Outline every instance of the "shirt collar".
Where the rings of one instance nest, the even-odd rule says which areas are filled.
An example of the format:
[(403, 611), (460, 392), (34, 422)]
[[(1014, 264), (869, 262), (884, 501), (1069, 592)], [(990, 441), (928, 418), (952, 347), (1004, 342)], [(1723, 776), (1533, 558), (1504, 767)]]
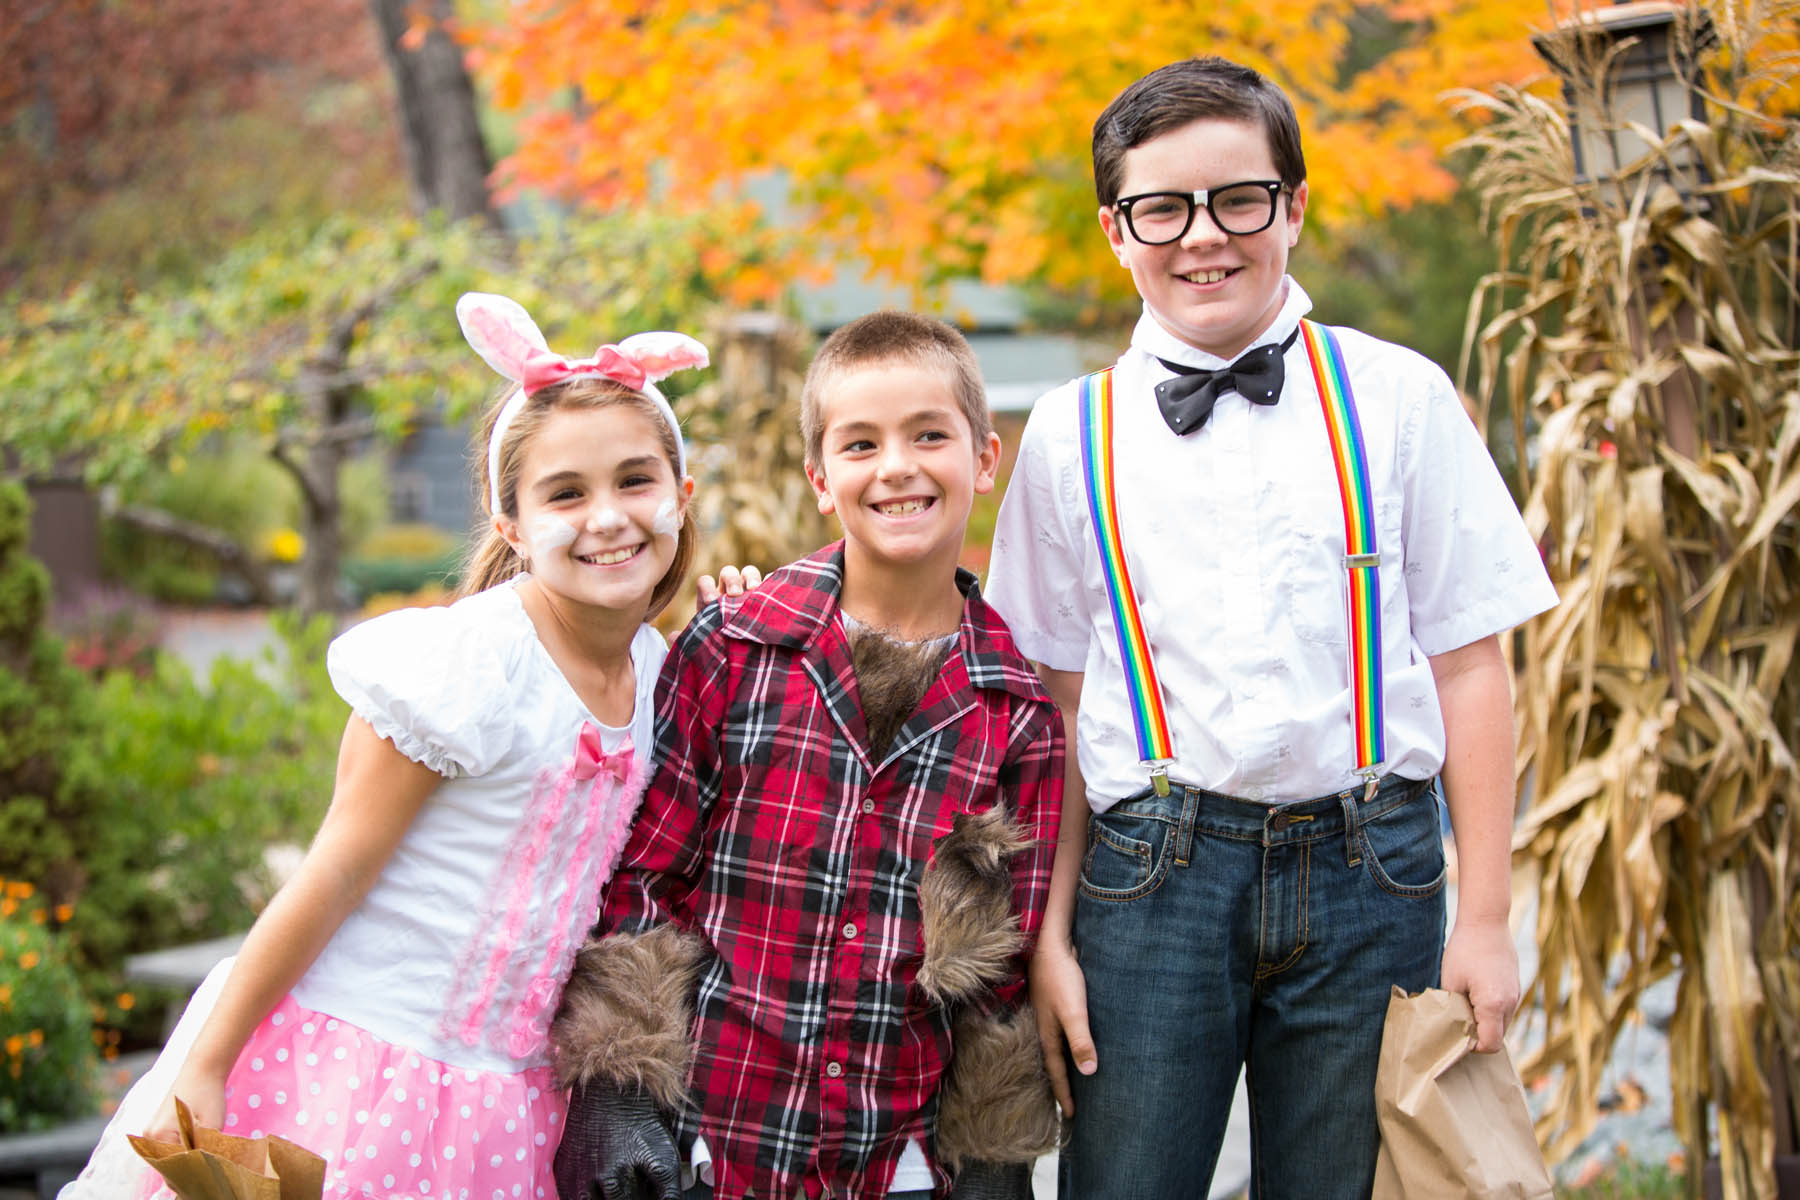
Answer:
[[(721, 632), (740, 639), (798, 649), (808, 648), (834, 624), (843, 578), (843, 544), (840, 540), (767, 576), (759, 587), (738, 598), (726, 598)], [(972, 685), (1008, 692), (1026, 699), (1049, 700), (1040, 680), (1029, 668), (1000, 619), (981, 597), (977, 578), (959, 566), (955, 580), (965, 599), (957, 643)]]
[[(1132, 348), (1154, 357), (1208, 370), (1216, 370), (1229, 365), (1230, 361), (1189, 345), (1165, 329), (1151, 313), (1146, 305), (1130, 339)], [(1262, 345), (1281, 343), (1296, 329), (1300, 321), (1313, 307), (1310, 298), (1292, 276), (1284, 276), (1285, 297), (1282, 306), (1270, 324), (1243, 349), (1247, 351)]]

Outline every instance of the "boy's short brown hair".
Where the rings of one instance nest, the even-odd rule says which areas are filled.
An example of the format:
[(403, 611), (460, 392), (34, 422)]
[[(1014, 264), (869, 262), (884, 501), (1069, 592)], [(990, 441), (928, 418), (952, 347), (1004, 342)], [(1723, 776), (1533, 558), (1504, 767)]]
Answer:
[(1102, 207), (1111, 207), (1119, 198), (1125, 152), (1159, 136), (1202, 119), (1244, 120), (1264, 130), (1280, 181), (1292, 191), (1306, 178), (1298, 121), (1289, 98), (1277, 85), (1250, 68), (1215, 55), (1182, 60), (1152, 71), (1129, 86), (1109, 104), (1093, 126), (1092, 155), (1096, 194)]
[(979, 447), (994, 429), (979, 366), (969, 342), (957, 329), (937, 319), (908, 312), (887, 309), (860, 317), (834, 331), (819, 349), (807, 371), (802, 389), (800, 422), (807, 464), (818, 465), (822, 454), (823, 402), (826, 393), (848, 372), (869, 367), (900, 364), (943, 373)]

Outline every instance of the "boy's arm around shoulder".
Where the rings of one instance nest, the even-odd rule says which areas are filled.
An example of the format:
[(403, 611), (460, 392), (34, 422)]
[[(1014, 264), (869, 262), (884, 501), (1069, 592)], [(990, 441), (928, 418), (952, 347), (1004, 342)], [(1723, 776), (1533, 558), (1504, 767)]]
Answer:
[[(1064, 754), (1062, 722), (1054, 705), (1041, 699), (1013, 701), (998, 804), (941, 842), (933, 867), (954, 866), (960, 847), (945, 855), (945, 844), (967, 832), (966, 848), (1000, 869), (989, 876), (998, 902), (981, 902), (979, 884), (966, 889), (969, 894), (927, 899), (943, 869), (931, 871), (921, 889), (921, 907), (925, 914), (927, 970), (921, 967), (921, 984), (956, 1006), (952, 1039), (954, 1051), (942, 1084), (937, 1129), (937, 1156), (958, 1175), (956, 1197), (1011, 1176), (1059, 1143), (1060, 1120), (1040, 1051), (1036, 1020), (1025, 993), (1025, 966), (1042, 921), (1059, 827)], [(933, 906), (954, 909), (971, 942), (986, 948), (963, 967), (989, 985), (958, 996), (947, 987), (958, 978), (944, 952), (943, 920), (934, 919)], [(974, 965), (987, 955), (997, 956), (990, 970)], [(991, 817), (1010, 813), (1009, 829)]]

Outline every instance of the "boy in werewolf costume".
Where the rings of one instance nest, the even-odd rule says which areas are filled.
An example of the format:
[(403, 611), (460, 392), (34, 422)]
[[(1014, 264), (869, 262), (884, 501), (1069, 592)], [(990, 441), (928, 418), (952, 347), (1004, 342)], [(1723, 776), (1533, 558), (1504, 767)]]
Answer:
[(774, 573), (758, 590), (704, 608), (673, 646), (658, 690), (656, 768), (633, 833), (604, 901), (596, 938), (581, 953), (553, 1034), (562, 1081), (574, 1089), (556, 1169), (563, 1200), (796, 1198), (1030, 1198), (1030, 1162), (1056, 1144), (1059, 1123), (1024, 994), (1024, 961), (1041, 920), (1060, 808), (1063, 732), (1057, 710), (958, 560), (974, 494), (991, 491), (1000, 454), (973, 354), (959, 333), (935, 320), (890, 311), (859, 319), (830, 337), (809, 369), (801, 403), (808, 475), (822, 511), (840, 516), (845, 540)]

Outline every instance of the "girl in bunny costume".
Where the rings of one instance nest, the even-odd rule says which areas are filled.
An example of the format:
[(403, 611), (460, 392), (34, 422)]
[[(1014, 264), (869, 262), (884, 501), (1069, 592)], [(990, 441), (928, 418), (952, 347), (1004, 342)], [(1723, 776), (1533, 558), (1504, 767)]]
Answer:
[(551, 1168), (566, 1102), (553, 1080), (546, 1034), (569, 969), (630, 826), (646, 775), (654, 684), (667, 647), (647, 621), (680, 589), (695, 546), (683, 445), (674, 413), (652, 383), (674, 370), (707, 365), (705, 347), (680, 333), (641, 333), (577, 361), (555, 355), (522, 307), (504, 297), (469, 293), (456, 306), (465, 337), (490, 365), (517, 385), (490, 418), (481, 475), (492, 521), (452, 606), (391, 612), (350, 629), (327, 652), (332, 684), (351, 705), (332, 803), (303, 865), (256, 922), (238, 955), (208, 976), (153, 1069), (127, 1096), (91, 1162), (61, 1200), (115, 1200), (168, 1194), (125, 1142), (126, 1132), (174, 1140), (173, 1097), (180, 1096), (200, 1123), (242, 1136), (279, 1134), (326, 1158), (326, 1197), (555, 1197)]

